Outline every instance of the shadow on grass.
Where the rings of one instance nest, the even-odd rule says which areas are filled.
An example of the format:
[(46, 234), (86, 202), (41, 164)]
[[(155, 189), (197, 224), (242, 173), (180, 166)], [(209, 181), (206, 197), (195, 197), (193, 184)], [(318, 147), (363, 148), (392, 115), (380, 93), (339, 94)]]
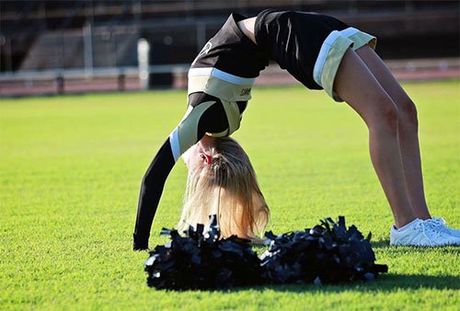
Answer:
[(460, 277), (452, 276), (413, 275), (399, 274), (390, 274), (381, 276), (376, 280), (368, 282), (359, 282), (336, 285), (327, 285), (299, 284), (271, 285), (263, 285), (248, 287), (240, 287), (228, 289), (202, 290), (186, 290), (183, 292), (202, 292), (228, 294), (236, 294), (241, 292), (254, 291), (262, 293), (269, 292), (292, 293), (310, 293), (337, 294), (351, 292), (366, 294), (379, 293), (392, 293), (404, 290), (418, 290), (422, 289), (441, 290), (460, 290)]
[[(405, 275), (403, 274), (386, 274), (373, 281), (363, 282), (365, 281), (346, 284), (334, 285), (329, 285), (297, 284), (273, 285), (264, 285), (248, 287), (239, 287), (227, 289), (201, 290), (179, 290), (176, 292), (205, 292), (210, 293), (233, 294), (249, 291), (254, 291), (262, 293), (266, 292), (315, 293), (343, 293), (347, 292), (366, 293), (390, 293), (397, 292), (401, 290), (418, 290), (422, 289), (435, 290), (460, 290), (460, 277), (450, 276)], [(159, 291), (171, 291), (163, 289)]]
[(384, 239), (386, 240), (372, 241), (371, 244), (373, 249), (384, 249), (393, 251), (397, 252), (402, 251), (406, 252), (408, 250), (420, 252), (431, 252), (433, 251), (447, 253), (456, 253), (460, 252), (460, 248), (458, 245), (442, 246), (434, 247), (412, 246), (391, 246), (389, 239)]
[(318, 286), (309, 284), (307, 285), (296, 284), (280, 285), (271, 285), (241, 288), (225, 291), (229, 293), (250, 290), (263, 291), (290, 292), (296, 293), (305, 292), (316, 292), (329, 293), (354, 292), (368, 293), (377, 292), (395, 292), (399, 290), (435, 289), (442, 290), (460, 290), (460, 278), (452, 276), (438, 276), (416, 275), (408, 275), (388, 274), (379, 277), (377, 280), (369, 282), (358, 282), (350, 284), (332, 285), (326, 285)]
[(383, 248), (391, 246), (388, 244), (390, 243), (389, 239), (385, 239), (387, 240), (372, 241), (371, 239), (371, 242), (372, 248)]

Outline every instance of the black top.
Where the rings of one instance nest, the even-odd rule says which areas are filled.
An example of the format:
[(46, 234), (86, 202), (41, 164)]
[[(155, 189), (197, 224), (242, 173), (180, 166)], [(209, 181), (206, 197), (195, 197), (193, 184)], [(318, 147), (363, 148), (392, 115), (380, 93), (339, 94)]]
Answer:
[[(140, 191), (136, 221), (133, 237), (134, 238), (133, 245), (133, 249), (148, 249), (148, 241), (152, 224), (162, 192), (167, 178), (174, 166), (176, 162), (173, 155), (171, 142), (169, 138), (163, 144), (148, 168), (143, 178)], [(211, 101), (216, 101), (217, 104), (204, 111), (198, 118), (187, 118), (182, 121), (181, 124), (193, 122), (189, 127), (196, 131), (196, 136), (198, 140), (202, 138), (206, 132), (220, 132), (226, 129), (228, 125), (225, 112), (219, 99), (203, 93), (194, 93), (189, 95), (189, 105), (195, 107), (204, 102)], [(244, 107), (243, 105), (240, 109), (241, 113)]]
[(248, 38), (237, 25), (237, 22), (247, 18), (239, 14), (232, 13), (220, 30), (206, 44), (200, 52), (192, 64), (191, 68), (213, 67), (234, 75), (246, 78), (254, 78), (258, 76), (260, 72), (268, 65), (268, 58), (265, 52)]
[[(133, 238), (133, 248), (139, 250), (148, 248), (148, 241), (152, 224), (163, 189), (167, 178), (174, 166), (176, 162), (173, 155), (173, 144), (178, 142), (168, 138), (164, 143), (154, 158), (146, 172), (142, 181), (139, 198), (137, 214)], [(189, 95), (189, 105), (194, 108), (188, 115), (176, 128), (183, 126), (195, 132), (194, 136), (196, 140), (188, 142), (186, 149), (197, 142), (207, 133), (219, 133), (225, 131), (229, 126), (226, 112), (220, 99), (204, 93), (193, 93)], [(235, 102), (241, 116), (246, 107), (247, 102)], [(201, 112), (195, 108), (207, 102), (214, 102), (213, 105)], [(185, 137), (178, 137), (182, 139), (186, 140)]]
[[(265, 52), (255, 44), (239, 29), (237, 22), (246, 18), (238, 14), (231, 14), (220, 30), (210, 39), (191, 65), (191, 68), (204, 68), (213, 67), (230, 74), (246, 78), (255, 78), (268, 64), (268, 58)], [(133, 249), (148, 249), (148, 241), (153, 220), (167, 177), (175, 164), (170, 137), (168, 138), (161, 147), (146, 172), (142, 181), (139, 198), (137, 214), (133, 238)], [(205, 133), (221, 132), (229, 126), (225, 111), (219, 98), (202, 93), (194, 93), (189, 95), (189, 105), (194, 108), (187, 118), (182, 121), (178, 126), (186, 124), (196, 132), (196, 141), (189, 143), (195, 143), (202, 138)], [(202, 103), (213, 100), (216, 104), (202, 112), (200, 116), (195, 116), (195, 108)], [(235, 102), (241, 115), (246, 106), (246, 102)]]

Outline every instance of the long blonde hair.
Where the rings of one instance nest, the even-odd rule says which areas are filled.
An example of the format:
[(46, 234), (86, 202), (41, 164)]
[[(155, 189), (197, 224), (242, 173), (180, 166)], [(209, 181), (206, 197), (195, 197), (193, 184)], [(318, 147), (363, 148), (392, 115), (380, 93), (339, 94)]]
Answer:
[(209, 164), (203, 162), (197, 169), (189, 170), (181, 218), (178, 227), (179, 232), (186, 230), (190, 224), (194, 226), (199, 223), (207, 225), (209, 221), (209, 215), (218, 214), (218, 221), (221, 232), (223, 238), (235, 235), (242, 238), (255, 239), (264, 231), (269, 219), (269, 209), (261, 192), (256, 179), (256, 175), (248, 156), (239, 144), (232, 138), (226, 137), (215, 139), (209, 155), (212, 159)]

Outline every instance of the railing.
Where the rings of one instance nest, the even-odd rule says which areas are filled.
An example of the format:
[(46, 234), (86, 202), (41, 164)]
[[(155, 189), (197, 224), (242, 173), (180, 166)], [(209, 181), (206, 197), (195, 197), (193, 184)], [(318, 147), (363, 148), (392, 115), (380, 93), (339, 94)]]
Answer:
[[(105, 68), (89, 71), (84, 69), (33, 71), (28, 71), (0, 74), (0, 96), (17, 96), (47, 94), (56, 94), (90, 92), (97, 91), (122, 91), (143, 90), (143, 85), (139, 77), (139, 71), (137, 67), (121, 67), (119, 68)], [(407, 60), (387, 61), (388, 66), (396, 77), (401, 80), (460, 79), (460, 58), (444, 58), (442, 59), (429, 59)], [(187, 72), (190, 64), (167, 65), (151, 66), (147, 69), (152, 80), (156, 75), (167, 74), (171, 75), (171, 83), (168, 88), (187, 88)], [(276, 65), (271, 65), (263, 71), (257, 80), (255, 85), (288, 85), (298, 83), (286, 71), (282, 70)]]
[[(86, 70), (84, 69), (64, 69), (33, 71), (23, 71), (4, 73), (0, 74), (0, 96), (30, 95), (35, 94), (59, 94), (80, 92), (101, 91), (115, 91), (138, 90), (145, 89), (139, 78), (139, 69), (136, 67), (119, 67), (117, 68), (102, 68)], [(150, 66), (148, 69), (150, 79), (155, 79), (155, 75), (166, 74), (171, 74), (171, 84), (167, 87), (179, 88), (184, 86), (185, 73), (188, 71), (189, 64), (176, 64), (172, 65), (164, 65)]]

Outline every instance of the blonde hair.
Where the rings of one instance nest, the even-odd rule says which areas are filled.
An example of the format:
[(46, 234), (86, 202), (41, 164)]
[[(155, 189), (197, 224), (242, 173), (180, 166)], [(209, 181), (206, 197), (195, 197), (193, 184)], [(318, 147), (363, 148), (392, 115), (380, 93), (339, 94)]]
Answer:
[(256, 175), (248, 156), (239, 144), (232, 138), (227, 137), (215, 139), (209, 155), (212, 159), (211, 164), (202, 163), (197, 169), (189, 170), (184, 198), (182, 215), (178, 227), (179, 232), (186, 230), (190, 225), (203, 224), (207, 225), (209, 221), (209, 215), (217, 214), (222, 239), (236, 234), (239, 238), (255, 239), (264, 231), (269, 219), (269, 210), (256, 179)]

